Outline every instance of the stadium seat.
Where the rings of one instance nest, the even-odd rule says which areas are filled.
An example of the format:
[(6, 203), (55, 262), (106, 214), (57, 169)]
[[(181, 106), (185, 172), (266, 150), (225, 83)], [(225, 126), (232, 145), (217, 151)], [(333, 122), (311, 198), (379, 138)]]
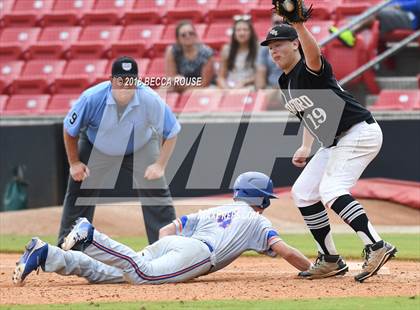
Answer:
[(232, 90), (226, 91), (224, 95), (217, 108), (217, 112), (250, 112), (254, 111), (257, 107), (255, 106), (257, 93), (249, 90), (243, 89), (239, 89), (237, 90)]
[(104, 54), (110, 47), (114, 43), (118, 41), (123, 30), (122, 26), (95, 25), (97, 26), (88, 26), (83, 29), (78, 42), (71, 45), (69, 52), (69, 58), (83, 58), (96, 59), (101, 58)]
[(114, 58), (121, 55), (126, 55), (134, 57), (142, 57), (144, 53), (152, 47), (155, 43), (160, 41), (162, 37), (164, 29), (164, 25), (130, 25), (125, 27), (122, 33), (120, 40), (116, 43), (112, 44), (110, 52), (110, 57)]
[(92, 11), (88, 12), (83, 16), (82, 21), (82, 25), (93, 25), (106, 24), (110, 25), (117, 24), (122, 17), (125, 12), (132, 10), (134, 4), (134, 0), (96, 0), (95, 4)]
[(250, 11), (250, 15), (252, 16), (252, 20), (255, 24), (255, 22), (259, 22), (270, 21), (272, 16), (272, 10), (273, 6), (270, 1), (262, 0), (257, 7), (253, 8)]
[(122, 19), (122, 23), (126, 25), (137, 24), (157, 24), (161, 23), (161, 18), (165, 15), (167, 11), (173, 9), (175, 6), (176, 0), (137, 0), (134, 5), (133, 10), (129, 12), (126, 12)]
[(405, 110), (420, 109), (420, 90), (382, 90), (379, 95), (376, 102), (371, 108), (373, 110)]
[(15, 3), (15, 0), (0, 0), (0, 11), (4, 13), (3, 14), (9, 13), (12, 10)]
[(102, 59), (90, 60), (80, 59), (76, 59), (68, 62), (63, 74), (63, 77), (56, 79), (53, 90), (54, 93), (79, 93), (99, 79), (107, 75), (106, 68), (107, 68), (108, 60)]
[(254, 28), (258, 38), (259, 42), (263, 41), (266, 38), (268, 31), (272, 28), (270, 20), (265, 20), (267, 21), (262, 21), (254, 23), (253, 24)]
[(19, 77), (23, 69), (24, 65), (24, 61), (7, 61), (5, 62), (1, 61), (0, 64), (0, 80), (2, 91), (1, 89), (2, 94), (11, 84), (14, 80), (15, 79)]
[[(327, 45), (325, 51), (325, 55), (328, 60), (331, 64), (333, 68), (335, 76), (339, 80), (343, 78), (361, 66), (366, 63), (367, 59), (366, 47), (364, 42), (362, 38), (358, 35), (356, 40), (357, 40), (355, 47), (351, 48), (346, 47), (339, 41), (334, 41)], [(361, 76), (349, 82), (352, 84), (362, 81), (363, 76)]]
[(203, 42), (208, 45), (215, 49), (219, 50), (222, 46), (230, 41), (232, 34), (233, 31), (232, 26), (232, 22), (228, 22), (230, 23), (215, 23), (209, 24), (206, 34), (205, 34)]
[(48, 91), (48, 87), (56, 78), (60, 77), (64, 70), (66, 64), (66, 60), (48, 60), (36, 60), (28, 61), (25, 65), (20, 77), (16, 79), (12, 84), (11, 89), (11, 94), (36, 94), (43, 93)]
[(370, 6), (370, 4), (366, 2), (358, 2), (356, 3), (345, 3), (338, 5), (335, 9), (335, 21), (337, 22), (350, 19), (366, 11)]
[(0, 35), (0, 59), (5, 60), (10, 60), (17, 59), (22, 56), (22, 57), (26, 56), (22, 53), (24, 53), (28, 47), (36, 41), (40, 33), (41, 29), (33, 27), (32, 28), (20, 27), (4, 28)]
[(47, 108), (44, 112), (44, 114), (65, 115), (66, 115), (73, 105), (77, 100), (79, 98), (79, 94), (58, 94), (53, 96), (52, 96)]
[(400, 29), (385, 33), (384, 33), (381, 39), (381, 41), (386, 42), (398, 42), (404, 39), (413, 33), (415, 31), (408, 29)]
[(256, 7), (258, 3), (258, 0), (220, 0), (216, 8), (209, 10), (207, 17), (207, 21), (212, 22), (225, 22), (229, 21), (232, 22), (232, 17), (239, 14), (243, 14), (248, 13), (251, 9)]
[(3, 17), (3, 24), (8, 27), (23, 26), (27, 27), (31, 26), (35, 26), (38, 20), (47, 12), (51, 11), (53, 6), (54, 0), (15, 0), (13, 8), (10, 12), (5, 14)]
[(164, 90), (160, 89), (156, 90), (156, 91), (165, 103), (170, 107), (172, 111), (176, 112), (177, 110), (177, 103), (180, 96), (179, 93), (175, 92), (171, 92)]
[[(148, 58), (142, 58), (140, 59), (136, 59), (136, 61), (138, 65), (138, 76), (141, 80), (141, 77), (145, 76), (149, 67), (151, 60)], [(108, 64), (106, 69), (103, 75), (98, 78), (97, 79), (96, 81), (102, 80), (103, 81), (110, 78), (112, 70), (112, 66), (113, 62), (111, 59)]]
[(184, 92), (179, 100), (177, 112), (188, 113), (208, 113), (217, 111), (223, 96), (224, 91), (220, 90), (215, 91), (214, 89), (194, 89), (192, 90), (188, 90)]
[(9, 96), (5, 95), (0, 95), (0, 114), (5, 109), (7, 102), (9, 98)]
[[(176, 37), (175, 30), (177, 25), (175, 24), (171, 24), (166, 26), (163, 32), (162, 36), (160, 40), (154, 43), (153, 47), (150, 54), (155, 57), (159, 57), (163, 56), (168, 45), (174, 44), (176, 41)], [(205, 31), (207, 27), (207, 24), (195, 24), (194, 26), (196, 30), (197, 36), (197, 37), (200, 41), (203, 39)]]
[(80, 20), (85, 13), (90, 12), (93, 7), (95, 0), (56, 0), (53, 7), (51, 12), (45, 14), (40, 23), (44, 26), (62, 26), (67, 25), (69, 26), (78, 24)]
[(313, 35), (318, 42), (319, 42), (326, 38), (330, 36), (329, 28), (334, 25), (333, 21), (310, 20), (309, 20), (306, 24), (306, 26), (308, 29)]
[(6, 107), (2, 114), (9, 115), (28, 115), (35, 114), (35, 115), (43, 113), (48, 103), (50, 96), (45, 94), (43, 95), (15, 95), (11, 96), (6, 105)]
[(152, 58), (147, 71), (145, 75), (145, 76), (150, 77), (161, 77), (165, 75), (165, 59), (163, 58)]
[(195, 23), (200, 23), (210, 10), (215, 8), (219, 0), (178, 0), (176, 7), (168, 11), (165, 17), (165, 19), (168, 24), (175, 23), (178, 21), (186, 19), (193, 21)]
[(47, 27), (43, 29), (40, 36), (38, 41), (30, 46), (28, 50), (28, 58), (33, 59), (48, 59), (61, 58), (66, 50), (70, 47), (72, 43), (76, 42), (80, 34), (82, 28), (76, 26), (74, 27)]

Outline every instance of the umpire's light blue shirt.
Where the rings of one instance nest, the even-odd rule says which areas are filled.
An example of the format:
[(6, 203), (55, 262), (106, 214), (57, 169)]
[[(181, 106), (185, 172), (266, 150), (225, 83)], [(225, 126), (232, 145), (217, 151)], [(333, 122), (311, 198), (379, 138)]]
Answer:
[(179, 132), (181, 127), (175, 116), (159, 95), (147, 86), (143, 85), (138, 86), (132, 99), (128, 104), (119, 121), (118, 117), (117, 104), (114, 99), (111, 92), (111, 82), (107, 81), (96, 85), (84, 91), (78, 100), (64, 119), (64, 128), (69, 135), (75, 137), (79, 135), (81, 129), (86, 128), (89, 141), (100, 151), (108, 155), (117, 156), (131, 154), (145, 145), (151, 138), (154, 131), (161, 135), (165, 139), (169, 139), (175, 137)]

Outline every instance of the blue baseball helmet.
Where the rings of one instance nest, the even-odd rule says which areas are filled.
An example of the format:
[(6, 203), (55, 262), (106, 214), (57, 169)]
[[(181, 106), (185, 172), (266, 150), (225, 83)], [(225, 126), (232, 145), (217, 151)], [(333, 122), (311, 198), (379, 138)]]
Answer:
[(273, 183), (271, 179), (266, 175), (262, 173), (258, 172), (247, 172), (238, 176), (234, 184), (234, 192), (233, 199), (243, 201), (253, 206), (257, 206), (264, 209), (270, 205), (270, 199), (274, 198), (277, 199), (278, 197), (273, 194)]

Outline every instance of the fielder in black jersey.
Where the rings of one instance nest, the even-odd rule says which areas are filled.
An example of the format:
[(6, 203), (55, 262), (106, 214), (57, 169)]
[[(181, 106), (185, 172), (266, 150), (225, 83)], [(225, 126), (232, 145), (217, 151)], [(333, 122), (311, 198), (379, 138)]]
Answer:
[[(331, 208), (355, 231), (364, 243), (365, 262), (360, 273), (355, 276), (355, 280), (361, 282), (373, 275), (398, 251), (394, 246), (382, 240), (368, 219), (363, 207), (351, 196), (350, 191), (368, 165), (377, 156), (382, 144), (382, 132), (370, 112), (357, 102), (355, 98), (341, 87), (334, 76), (332, 68), (321, 52), (315, 39), (302, 22), (291, 25), (285, 24), (274, 26), (269, 32), (266, 39), (260, 44), (268, 47), (273, 60), (284, 72), (279, 79), (279, 85), (285, 100), (285, 107), (302, 121), (304, 128), (302, 146), (295, 152), (292, 162), (298, 167), (305, 167), (292, 189), (293, 198), (316, 242), (319, 253), (318, 258), (309, 270), (298, 273), (301, 277), (311, 279), (322, 278), (345, 274), (349, 268), (336, 250), (331, 233), (329, 220), (325, 207)], [(311, 161), (307, 163), (315, 138), (321, 144), (321, 148), (316, 152)]]

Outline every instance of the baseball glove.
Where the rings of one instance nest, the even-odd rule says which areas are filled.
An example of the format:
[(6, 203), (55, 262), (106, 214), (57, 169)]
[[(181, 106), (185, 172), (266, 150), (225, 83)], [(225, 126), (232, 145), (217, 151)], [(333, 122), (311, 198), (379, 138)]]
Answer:
[(311, 17), (312, 11), (312, 5), (307, 9), (304, 4), (304, 0), (273, 0), (272, 3), (274, 6), (273, 10), (277, 14), (283, 17), (287, 23), (301, 23), (307, 21)]

